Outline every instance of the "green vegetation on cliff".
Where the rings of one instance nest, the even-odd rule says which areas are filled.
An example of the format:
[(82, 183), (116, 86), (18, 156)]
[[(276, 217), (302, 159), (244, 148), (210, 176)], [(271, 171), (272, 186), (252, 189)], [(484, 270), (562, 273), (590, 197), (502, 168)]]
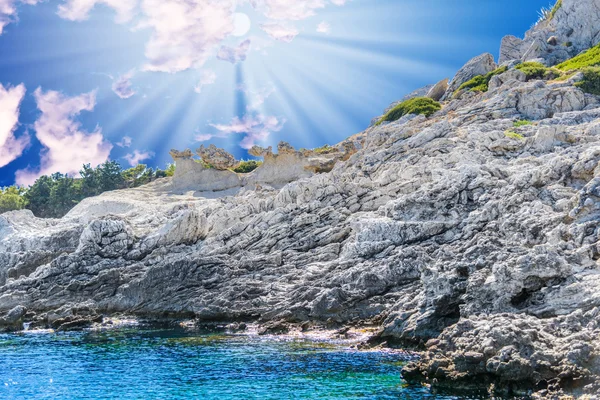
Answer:
[(600, 67), (588, 67), (582, 69), (583, 75), (583, 79), (579, 82), (574, 84), (585, 92), (596, 95), (600, 95)]
[(427, 118), (441, 109), (441, 104), (433, 99), (422, 97), (417, 97), (405, 101), (397, 105), (385, 115), (380, 120), (377, 124), (378, 125), (384, 122), (392, 122), (397, 120), (406, 115), (413, 114), (425, 115)]
[(517, 120), (519, 121), (515, 121), (513, 124), (514, 127), (520, 127), (530, 125), (532, 125), (532, 122), (528, 120)]
[(563, 71), (569, 71), (576, 70), (587, 67), (600, 66), (600, 44), (599, 44), (564, 62), (560, 64), (556, 65), (556, 68)]
[(233, 172), (240, 173), (249, 173), (253, 171), (262, 165), (263, 163), (262, 161), (252, 160), (242, 160), (238, 166), (236, 168), (232, 169)]
[(146, 165), (141, 164), (133, 168), (123, 170), (117, 161), (110, 161), (93, 168), (89, 165), (84, 165), (80, 173), (81, 178), (75, 178), (59, 173), (38, 178), (32, 186), (26, 189), (13, 186), (0, 190), (0, 213), (17, 210), (30, 209), (36, 216), (46, 218), (60, 218), (85, 198), (96, 196), (107, 191), (129, 188), (138, 187), (151, 182), (157, 179), (173, 175), (175, 166), (171, 164), (166, 170), (148, 168)]
[(466, 82), (461, 85), (455, 93), (457, 93), (463, 90), (482, 92), (487, 92), (489, 89), (489, 83), (492, 77), (503, 73), (507, 71), (508, 67), (504, 66), (492, 71), (485, 75), (479, 75)]
[(557, 0), (557, 1), (554, 6), (550, 12), (550, 19), (553, 19), (558, 11), (562, 6), (562, 1), (564, 0)]
[(542, 64), (538, 62), (525, 62), (515, 67), (519, 70), (523, 72), (526, 76), (527, 80), (538, 79), (551, 79), (554, 74), (551, 69)]

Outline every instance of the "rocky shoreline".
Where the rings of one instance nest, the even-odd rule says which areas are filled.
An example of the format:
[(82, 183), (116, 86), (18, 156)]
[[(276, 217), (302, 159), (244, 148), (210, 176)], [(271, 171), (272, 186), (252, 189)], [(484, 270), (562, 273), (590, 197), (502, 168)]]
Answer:
[(136, 189), (111, 192), (83, 201), (61, 220), (35, 218), (29, 210), (0, 214), (0, 329), (9, 331), (28, 326), (64, 330), (87, 328), (116, 316), (221, 323), (257, 323), (269, 333), (323, 326), (333, 329), (364, 326), (378, 327), (368, 342), (395, 344), (422, 350), (422, 357), (404, 368), (404, 377), (439, 387), (476, 387), (503, 394), (531, 393), (536, 398), (598, 398), (600, 386), (600, 98), (582, 89), (583, 73), (535, 75), (521, 68), (523, 62), (532, 61), (550, 67), (600, 43), (600, 4), (595, 0), (563, 0), (552, 18), (540, 22), (522, 39), (507, 36), (502, 43), (500, 65), (488, 54), (471, 59), (451, 81), (445, 80), (409, 95), (441, 102), (441, 110), (427, 115), (407, 115), (388, 124), (377, 118), (367, 130), (331, 148), (299, 151), (282, 142), (277, 150), (254, 147), (252, 153), (265, 159), (264, 165), (246, 175), (230, 171), (236, 160), (216, 147), (198, 149), (199, 160), (189, 151), (171, 153), (177, 164), (176, 175)]

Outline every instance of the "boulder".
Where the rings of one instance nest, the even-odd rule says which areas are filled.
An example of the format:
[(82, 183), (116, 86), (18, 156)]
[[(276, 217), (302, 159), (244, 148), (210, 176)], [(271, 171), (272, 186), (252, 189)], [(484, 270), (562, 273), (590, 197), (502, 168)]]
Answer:
[(449, 80), (450, 79), (446, 78), (436, 84), (429, 90), (425, 96), (434, 100), (437, 101), (441, 100), (441, 99), (444, 95), (448, 89), (449, 84)]

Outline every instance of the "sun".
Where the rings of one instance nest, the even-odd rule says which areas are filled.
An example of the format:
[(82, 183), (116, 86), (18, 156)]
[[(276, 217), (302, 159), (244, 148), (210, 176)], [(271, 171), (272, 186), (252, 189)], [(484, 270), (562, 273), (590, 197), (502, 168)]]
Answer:
[(239, 37), (246, 35), (250, 31), (251, 27), (251, 21), (248, 15), (243, 13), (234, 13), (234, 30), (231, 35)]

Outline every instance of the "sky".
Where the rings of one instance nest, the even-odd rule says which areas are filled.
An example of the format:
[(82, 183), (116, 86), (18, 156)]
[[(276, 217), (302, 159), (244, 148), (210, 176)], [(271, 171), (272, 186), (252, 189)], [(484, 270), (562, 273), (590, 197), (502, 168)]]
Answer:
[(301, 149), (337, 143), (365, 129), (389, 104), (418, 88), (450, 77), (471, 58), (487, 51), (498, 57), (501, 37), (511, 34), (522, 37), (537, 19), (539, 10), (550, 0), (111, 0), (0, 0), (0, 187), (15, 184), (29, 186), (41, 175), (59, 172), (76, 176), (83, 165), (115, 160), (126, 168), (140, 163), (163, 168), (171, 161), (169, 149), (193, 149), (210, 143), (226, 149), (239, 158), (249, 159), (247, 150), (254, 145), (273, 146), (284, 140)]

